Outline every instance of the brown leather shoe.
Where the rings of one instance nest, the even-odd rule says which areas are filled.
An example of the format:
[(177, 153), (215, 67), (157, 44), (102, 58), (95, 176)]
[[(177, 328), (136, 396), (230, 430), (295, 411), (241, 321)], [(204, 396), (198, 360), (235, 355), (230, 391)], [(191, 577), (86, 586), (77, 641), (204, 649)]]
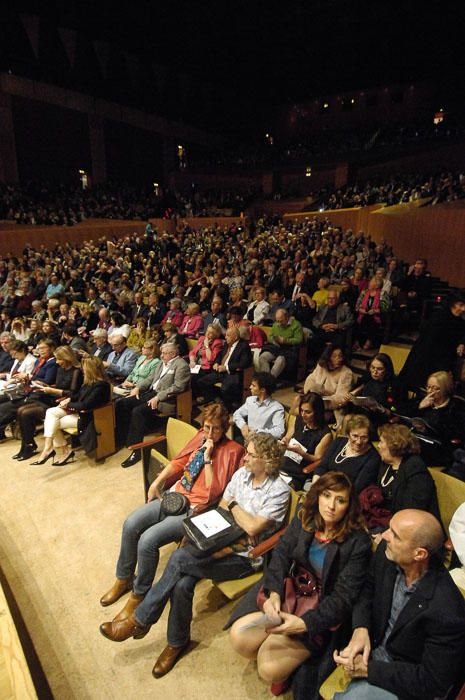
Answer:
[(161, 678), (173, 668), (178, 659), (189, 646), (190, 642), (189, 642), (184, 645), (179, 647), (174, 647), (170, 645), (167, 645), (157, 660), (152, 670), (152, 675), (156, 678)]
[(104, 594), (100, 600), (100, 604), (105, 607), (113, 604), (120, 598), (128, 591), (132, 589), (133, 581), (133, 577), (126, 579), (116, 579), (112, 587)]
[(102, 635), (111, 640), (117, 642), (124, 641), (131, 637), (137, 639), (141, 639), (147, 634), (150, 629), (150, 625), (144, 626), (139, 624), (133, 614), (123, 620), (116, 622), (106, 622), (100, 625), (100, 631)]
[(113, 622), (117, 622), (127, 618), (133, 614), (135, 610), (138, 606), (143, 600), (145, 596), (141, 595), (136, 595), (135, 593), (131, 592), (123, 609), (113, 618)]

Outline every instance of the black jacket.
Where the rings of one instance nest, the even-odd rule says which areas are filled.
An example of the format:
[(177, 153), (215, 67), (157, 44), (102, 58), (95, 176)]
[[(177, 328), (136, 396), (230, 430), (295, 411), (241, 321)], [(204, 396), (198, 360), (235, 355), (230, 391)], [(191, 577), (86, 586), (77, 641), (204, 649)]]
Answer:
[[(250, 347), (247, 341), (241, 339), (238, 342), (228, 361), (229, 373), (232, 374), (245, 369), (251, 366), (253, 361)], [(222, 364), (224, 358), (229, 350), (226, 345), (220, 352), (216, 361), (218, 364)]]
[[(368, 664), (368, 682), (398, 696), (400, 700), (432, 700), (437, 697), (444, 697), (457, 677), (465, 657), (465, 602), (444, 566), (432, 559), (429, 571), (418, 581), (418, 586), (401, 612), (387, 641), (386, 649), (392, 658), (390, 662), (370, 660)], [(394, 586), (398, 570), (396, 565), (385, 557), (385, 542), (381, 542), (374, 556), (364, 588), (353, 613), (353, 628), (364, 627), (369, 629), (373, 650), (382, 641), (391, 611), (391, 604)]]
[(80, 413), (78, 424), (78, 428), (81, 444), (87, 454), (91, 452), (96, 448), (97, 440), (97, 436), (93, 420), (93, 409), (97, 408), (106, 404), (110, 400), (111, 394), (111, 386), (108, 381), (100, 380), (92, 384), (83, 385), (80, 390), (77, 400), (71, 401), (68, 405), (68, 409), (73, 410)]
[[(317, 608), (304, 614), (303, 619), (307, 626), (307, 641), (311, 642), (312, 637), (338, 625), (349, 617), (363, 585), (368, 567), (371, 550), (370, 538), (365, 531), (357, 531), (350, 534), (346, 540), (340, 544), (333, 541), (327, 547), (322, 575), (321, 590), (321, 598)], [(282, 597), (284, 579), (288, 572), (292, 559), (308, 569), (308, 551), (313, 539), (313, 533), (304, 530), (297, 514), (275, 548), (269, 565), (263, 579), (263, 585), (265, 590), (278, 592)]]
[[(349, 618), (364, 582), (370, 559), (371, 543), (369, 536), (363, 531), (355, 531), (341, 544), (333, 542), (328, 545), (322, 575), (321, 599), (317, 608), (306, 613), (303, 617), (308, 629), (304, 642), (311, 648), (314, 635), (324, 633)], [(257, 610), (256, 595), (261, 585), (268, 591), (274, 591), (282, 595), (283, 583), (293, 560), (308, 568), (308, 550), (313, 538), (313, 534), (302, 529), (300, 519), (296, 515), (274, 549), (270, 563), (262, 580), (257, 583), (242, 600), (232, 614), (227, 626), (244, 615)]]
[[(390, 509), (393, 514), (404, 509), (411, 508), (425, 510), (433, 514), (440, 520), (436, 489), (434, 481), (423, 460), (419, 455), (407, 455), (402, 459), (397, 475), (392, 484), (392, 495)], [(384, 463), (379, 470), (378, 479), (378, 486), (387, 468)]]

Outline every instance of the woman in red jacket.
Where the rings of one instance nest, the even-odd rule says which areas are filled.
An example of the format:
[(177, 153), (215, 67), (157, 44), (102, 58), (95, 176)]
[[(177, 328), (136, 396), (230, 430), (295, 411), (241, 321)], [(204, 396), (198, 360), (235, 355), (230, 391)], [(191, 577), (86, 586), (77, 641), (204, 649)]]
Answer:
[[(128, 516), (123, 526), (121, 546), (116, 569), (116, 581), (100, 600), (101, 605), (107, 606), (112, 604), (128, 591), (132, 593), (118, 619), (129, 616), (151, 588), (159, 561), (159, 547), (181, 539), (184, 533), (182, 521), (194, 512), (200, 512), (219, 499), (232, 476), (242, 461), (244, 450), (240, 445), (226, 437), (225, 433), (229, 425), (229, 414), (222, 404), (215, 403), (205, 407), (202, 418), (202, 428), (178, 455), (167, 465), (150, 486), (148, 493), (148, 502)], [(185, 496), (188, 500), (188, 509), (179, 515), (164, 516), (161, 509), (162, 488), (166, 480), (176, 483), (169, 489)], [(133, 577), (137, 564), (137, 575)]]

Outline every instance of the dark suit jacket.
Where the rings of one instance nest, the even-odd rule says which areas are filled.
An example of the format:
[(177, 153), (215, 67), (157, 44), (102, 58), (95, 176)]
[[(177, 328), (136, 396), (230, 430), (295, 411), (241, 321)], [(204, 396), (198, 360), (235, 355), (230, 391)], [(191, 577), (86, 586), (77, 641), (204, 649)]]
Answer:
[[(113, 350), (112, 346), (106, 341), (101, 347), (98, 356), (102, 361), (105, 361)], [(91, 355), (95, 356), (96, 352), (98, 348), (95, 343), (91, 346), (89, 351)]]
[[(336, 314), (336, 322), (339, 330), (345, 330), (354, 324), (354, 319), (349, 307), (344, 304), (338, 304)], [(326, 318), (328, 311), (328, 305), (322, 305), (313, 319), (313, 326), (318, 329), (326, 322)]]
[[(243, 370), (251, 366), (253, 361), (251, 349), (247, 341), (240, 339), (228, 361), (229, 374), (233, 374)], [(216, 362), (222, 365), (223, 359), (226, 355), (228, 350), (226, 345), (219, 354)]]
[[(456, 679), (465, 659), (465, 601), (442, 564), (432, 559), (429, 571), (420, 579), (418, 586), (401, 612), (387, 641), (386, 649), (392, 658), (390, 662), (370, 660), (368, 664), (368, 682), (397, 695), (402, 700), (432, 700), (437, 697), (443, 697)], [(379, 645), (383, 638), (390, 614), (393, 590), (397, 574), (397, 566), (385, 557), (385, 542), (381, 542), (375, 554), (363, 591), (353, 613), (353, 627), (365, 627), (369, 629), (373, 649)]]

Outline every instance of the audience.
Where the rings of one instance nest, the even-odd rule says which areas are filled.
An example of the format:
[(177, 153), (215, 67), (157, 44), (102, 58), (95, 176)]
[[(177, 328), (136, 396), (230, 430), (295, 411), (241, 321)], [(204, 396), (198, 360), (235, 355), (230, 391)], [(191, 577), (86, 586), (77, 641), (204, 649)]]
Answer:
[(359, 493), (366, 487), (377, 483), (378, 474), (381, 462), (379, 454), (370, 441), (371, 426), (368, 418), (362, 415), (354, 415), (347, 421), (347, 437), (337, 437), (329, 446), (315, 470), (313, 478), (313, 483), (329, 471), (336, 469), (342, 471), (352, 479), (357, 493)]
[[(327, 474), (308, 493), (301, 507), (275, 548), (262, 581), (264, 598), (261, 608), (268, 619), (260, 624), (262, 615), (257, 604), (257, 586), (251, 589), (233, 613), (229, 623), (233, 622), (230, 637), (234, 649), (244, 657), (257, 660), (257, 672), (267, 682), (272, 683), (271, 692), (277, 695), (285, 690), (289, 676), (307, 660), (316, 667), (321, 661), (321, 657), (333, 654), (335, 637), (328, 630), (338, 628), (346, 622), (361, 592), (367, 573), (370, 555), (370, 544), (359, 508), (358, 499), (350, 478), (339, 470)], [(320, 594), (316, 605), (301, 614), (288, 609), (284, 593), (284, 583), (293, 562), (294, 571), (303, 579), (305, 571), (310, 571), (315, 577)], [(307, 697), (316, 698), (318, 686), (307, 683)]]
[(295, 318), (291, 318), (289, 312), (284, 308), (278, 308), (269, 338), (269, 342), (263, 346), (259, 359), (259, 366), (261, 371), (266, 372), (270, 372), (276, 378), (280, 376), (286, 367), (290, 373), (297, 367), (298, 349), (303, 341), (303, 332), (301, 324)]
[[(152, 673), (158, 679), (170, 671), (190, 643), (190, 625), (192, 617), (192, 598), (197, 581), (203, 578), (218, 580), (241, 578), (262, 567), (262, 557), (251, 558), (246, 555), (252, 548), (252, 542), (258, 542), (273, 533), (285, 517), (289, 498), (289, 489), (279, 476), (282, 450), (277, 440), (268, 434), (255, 433), (248, 438), (245, 466), (234, 473), (224, 491), (220, 504), (221, 508), (229, 510), (234, 520), (246, 532), (242, 544), (236, 543), (206, 558), (199, 558), (199, 553), (189, 547), (180, 548), (173, 553), (161, 577), (151, 589), (132, 606), (128, 617), (101, 624), (100, 632), (111, 641), (122, 641), (133, 636), (143, 636), (159, 619), (167, 603), (171, 603), (168, 624), (168, 644), (156, 661)], [(150, 585), (154, 572), (152, 567), (146, 580), (145, 593)]]
[[(168, 646), (154, 667), (156, 677), (168, 672), (186, 646), (188, 619), (182, 596), (192, 594), (198, 578), (218, 576), (219, 560), (200, 562), (184, 550), (172, 557), (159, 583), (151, 589), (160, 547), (169, 518), (160, 519), (161, 481), (190, 472), (196, 457), (201, 469), (188, 497), (197, 492), (201, 508), (218, 498), (237, 467), (242, 451), (224, 436), (229, 408), (238, 438), (247, 443), (249, 473), (238, 488), (234, 476), (223, 499), (237, 521), (249, 535), (270, 533), (284, 517), (288, 489), (279, 491), (284, 500), (273, 516), (268, 495), (260, 508), (250, 505), (247, 490), (258, 491), (271, 482), (281, 485), (263, 465), (266, 439), (280, 439), (287, 453), (280, 466), (294, 488), (302, 489), (316, 463), (310, 493), (326, 494), (328, 473), (337, 468), (353, 481), (354, 494), (379, 488), (386, 521), (373, 530), (387, 529), (390, 515), (401, 516), (405, 508), (422, 508), (438, 515), (435, 487), (426, 467), (450, 462), (453, 447), (465, 438), (465, 424), (459, 396), (460, 360), (465, 354), (464, 300), (460, 294), (450, 296), (445, 308), (424, 321), (432, 285), (425, 260), (418, 257), (410, 268), (398, 260), (384, 240), (375, 243), (368, 234), (333, 227), (324, 217), (285, 221), (264, 217), (248, 224), (192, 228), (179, 220), (174, 234), (157, 233), (40, 248), (26, 247), (21, 256), (5, 255), (0, 261), (0, 378), (18, 386), (19, 393), (0, 396), (0, 438), (5, 438), (5, 427), (16, 415), (23, 440), (15, 459), (28, 460), (39, 451), (34, 437), (38, 422), (45, 416), (45, 444), (35, 464), (43, 464), (55, 456), (54, 466), (63, 466), (75, 458), (61, 428), (77, 424), (87, 453), (97, 440), (90, 409), (108, 401), (111, 381), (120, 397), (115, 402), (118, 445), (136, 445), (167, 416), (174, 415), (176, 396), (192, 385), (194, 398), (210, 401), (220, 396), (225, 406), (207, 406), (201, 432), (156, 480), (149, 493), (151, 511), (159, 513), (137, 536), (131, 531), (115, 584), (101, 602), (109, 605), (131, 588), (136, 563), (140, 569), (127, 607), (101, 631), (111, 639), (121, 640), (130, 632), (141, 637), (163, 607), (170, 587), (174, 612), (180, 607), (187, 616), (183, 628), (169, 625)], [(391, 422), (400, 397), (389, 357), (378, 354), (371, 359), (368, 373), (351, 392), (353, 376), (339, 345), (350, 352), (352, 340), (368, 348), (379, 343), (384, 315), (391, 305), (401, 322), (423, 318), (419, 335), (401, 376), (402, 385), (413, 390), (417, 398), (398, 417), (416, 432)], [(295, 381), (299, 350), (304, 342), (303, 327), (309, 330), (308, 346), (313, 358), (324, 352), (304, 383), (304, 395), (295, 397), (291, 422), (285, 436), (284, 407), (271, 397), (282, 371)], [(362, 650), (353, 642), (335, 658), (355, 677), (359, 671), (376, 685), (386, 684), (385, 664), (392, 641), (380, 635), (375, 658), (369, 660), (365, 636)], [(310, 645), (292, 645), (300, 661), (287, 667), (259, 663), (260, 673), (270, 680), (281, 680), (304, 661), (296, 674), (296, 682), (317, 659), (308, 660)], [(352, 192), (335, 198), (336, 205), (349, 197), (367, 204), (379, 195), (394, 203), (400, 192), (393, 186)], [(400, 546), (389, 528), (380, 538), (387, 542), (385, 567), (396, 561), (406, 576), (411, 569), (395, 548)], [(286, 630), (263, 636), (257, 647), (282, 649), (293, 639)], [(248, 573), (250, 562), (242, 554), (224, 563), (231, 577)], [(243, 400), (243, 371), (252, 365), (252, 350), (258, 358), (249, 398)], [(348, 436), (332, 439), (324, 409), (334, 410), (337, 428), (345, 427)], [(416, 186), (408, 197), (436, 197), (434, 181), (425, 189)], [(370, 442), (371, 423), (365, 413), (381, 428), (378, 452)], [(141, 460), (137, 448), (121, 464), (125, 468)], [(415, 561), (428, 562), (422, 572), (430, 576), (431, 550)], [(217, 483), (219, 454), (224, 455), (223, 481)], [(313, 627), (296, 621), (303, 635), (313, 636)], [(305, 524), (317, 523), (319, 500)], [(61, 218), (44, 211), (43, 218), (58, 224)], [(337, 538), (329, 543), (343, 549), (347, 540)], [(158, 527), (155, 549), (148, 533)], [(273, 323), (268, 339), (260, 325)], [(439, 676), (435, 679), (437, 694), (445, 687)], [(335, 638), (323, 650), (329, 660)], [(150, 550), (153, 560), (146, 565), (145, 556)], [(444, 196), (445, 177), (437, 200)], [(60, 216), (78, 222), (69, 212)], [(183, 493), (182, 479), (174, 489)]]
[[(176, 396), (186, 390), (190, 385), (190, 373), (189, 366), (185, 360), (179, 356), (179, 351), (177, 345), (166, 343), (161, 346), (160, 354), (161, 361), (156, 368), (149, 385), (142, 393), (118, 400), (115, 405), (116, 415), (116, 435), (120, 446), (125, 445), (130, 446), (141, 442), (145, 434), (160, 424), (160, 417), (175, 414)], [(141, 460), (141, 449), (135, 449), (121, 464), (122, 468), (130, 467)]]

